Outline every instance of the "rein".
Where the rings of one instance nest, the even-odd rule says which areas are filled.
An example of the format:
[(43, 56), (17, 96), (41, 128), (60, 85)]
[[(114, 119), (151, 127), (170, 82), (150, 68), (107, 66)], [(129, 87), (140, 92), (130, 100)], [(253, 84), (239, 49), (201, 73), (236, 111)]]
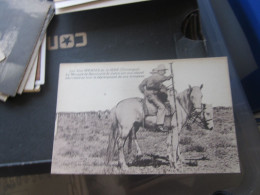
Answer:
[[(201, 128), (202, 128), (206, 127), (204, 126), (207, 125), (208, 122), (213, 120), (213, 118), (208, 119), (207, 120), (203, 114), (203, 118), (197, 117), (201, 120), (199, 121), (195, 121), (197, 125), (198, 124)], [(204, 107), (203, 110), (198, 114), (201, 114), (205, 109)]]
[[(198, 113), (196, 113), (194, 112), (195, 108), (193, 108), (193, 109), (190, 114), (187, 109), (184, 107), (182, 103), (181, 103), (179, 98), (176, 98), (180, 105), (182, 109), (183, 109), (187, 116), (187, 120), (185, 122), (182, 126), (180, 130), (181, 130), (186, 126), (189, 124), (191, 124), (195, 122), (197, 118), (199, 118), (198, 116), (205, 110), (203, 108), (202, 111)], [(175, 112), (177, 115), (176, 101), (175, 103)], [(192, 91), (190, 91), (190, 93), (188, 95), (189, 101), (190, 99), (190, 95)], [(170, 87), (170, 86), (167, 87), (169, 91)], [(200, 118), (201, 124), (203, 122)]]
[[(195, 123), (202, 128), (204, 128), (205, 124), (209, 121), (213, 120), (214, 119), (210, 119), (206, 120), (204, 115), (203, 113), (203, 118), (199, 117), (204, 111), (207, 108), (202, 107), (201, 111), (199, 112), (195, 112), (195, 108), (193, 107), (192, 111), (189, 113), (188, 111), (181, 102), (179, 98), (176, 98), (184, 112), (186, 113), (187, 117), (187, 118), (181, 129), (181, 130), (186, 126)], [(172, 89), (174, 90), (172, 84), (168, 86), (167, 87), (168, 90)], [(188, 98), (190, 102), (190, 95), (192, 92), (191, 90), (188, 95)], [(174, 113), (173, 114), (177, 112), (176, 108)], [(174, 93), (174, 91), (172, 92)], [(199, 118), (199, 122), (198, 120)], [(175, 104), (176, 106), (176, 103)]]
[[(193, 124), (195, 122), (197, 121), (195, 120), (201, 117), (197, 117), (204, 111), (202, 110), (201, 112), (195, 113), (194, 111), (196, 109), (193, 109), (193, 111), (192, 110), (191, 114), (188, 115), (187, 119), (184, 124), (183, 127), (188, 126), (186, 125)], [(201, 123), (198, 124), (204, 123), (203, 122), (200, 118)]]

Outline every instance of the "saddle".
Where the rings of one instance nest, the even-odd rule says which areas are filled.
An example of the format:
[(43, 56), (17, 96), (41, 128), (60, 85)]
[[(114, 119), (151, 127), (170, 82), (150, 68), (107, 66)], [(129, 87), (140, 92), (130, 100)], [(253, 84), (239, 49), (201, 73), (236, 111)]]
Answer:
[[(158, 110), (156, 106), (146, 98), (145, 98), (141, 100), (143, 101), (142, 102), (144, 113), (145, 116), (156, 116)], [(171, 116), (174, 112), (174, 108), (172, 107), (168, 101), (165, 101), (164, 103), (166, 110), (166, 116)]]

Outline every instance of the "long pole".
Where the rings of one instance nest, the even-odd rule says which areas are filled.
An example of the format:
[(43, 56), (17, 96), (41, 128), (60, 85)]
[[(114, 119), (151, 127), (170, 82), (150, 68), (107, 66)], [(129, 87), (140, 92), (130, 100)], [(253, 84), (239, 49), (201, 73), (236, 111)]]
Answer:
[[(171, 147), (172, 147), (171, 152), (172, 157), (173, 155), (173, 159), (174, 165), (173, 165), (175, 168), (175, 163), (177, 163), (177, 158), (179, 151), (178, 153), (179, 148), (178, 150), (179, 138), (179, 129), (178, 118), (177, 109), (176, 100), (175, 91), (173, 74), (173, 70), (172, 65), (174, 63), (170, 63), (170, 68), (172, 76), (172, 77), (171, 81), (172, 79), (173, 95), (175, 108), (176, 118), (176, 123), (177, 127), (173, 127), (172, 130)], [(174, 152), (175, 154), (172, 153)], [(176, 145), (176, 149), (175, 147)]]
[[(175, 108), (176, 116), (177, 130), (178, 128), (178, 117), (177, 110), (176, 101), (175, 90), (174, 83), (174, 79), (173, 76), (171, 80), (172, 80), (173, 93), (174, 103)], [(172, 64), (174, 63), (170, 63), (170, 68), (172, 76), (173, 74)]]

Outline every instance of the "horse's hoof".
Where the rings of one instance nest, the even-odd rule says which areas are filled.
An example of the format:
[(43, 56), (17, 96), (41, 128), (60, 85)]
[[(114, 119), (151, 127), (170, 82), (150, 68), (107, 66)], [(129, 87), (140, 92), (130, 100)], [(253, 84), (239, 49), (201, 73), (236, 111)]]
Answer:
[(122, 166), (121, 169), (125, 171), (129, 170), (129, 167), (126, 165)]
[(175, 169), (176, 168), (175, 163), (171, 162), (170, 163), (170, 167)]
[(120, 169), (124, 170), (128, 170), (128, 166), (125, 164), (119, 164), (118, 167), (119, 165)]

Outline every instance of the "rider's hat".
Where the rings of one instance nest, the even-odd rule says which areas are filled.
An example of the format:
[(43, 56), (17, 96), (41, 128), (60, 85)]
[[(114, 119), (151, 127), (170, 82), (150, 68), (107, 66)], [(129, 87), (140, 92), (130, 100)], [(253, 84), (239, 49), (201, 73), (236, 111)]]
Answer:
[(165, 66), (164, 64), (161, 64), (157, 66), (156, 71), (164, 70), (168, 70)]

